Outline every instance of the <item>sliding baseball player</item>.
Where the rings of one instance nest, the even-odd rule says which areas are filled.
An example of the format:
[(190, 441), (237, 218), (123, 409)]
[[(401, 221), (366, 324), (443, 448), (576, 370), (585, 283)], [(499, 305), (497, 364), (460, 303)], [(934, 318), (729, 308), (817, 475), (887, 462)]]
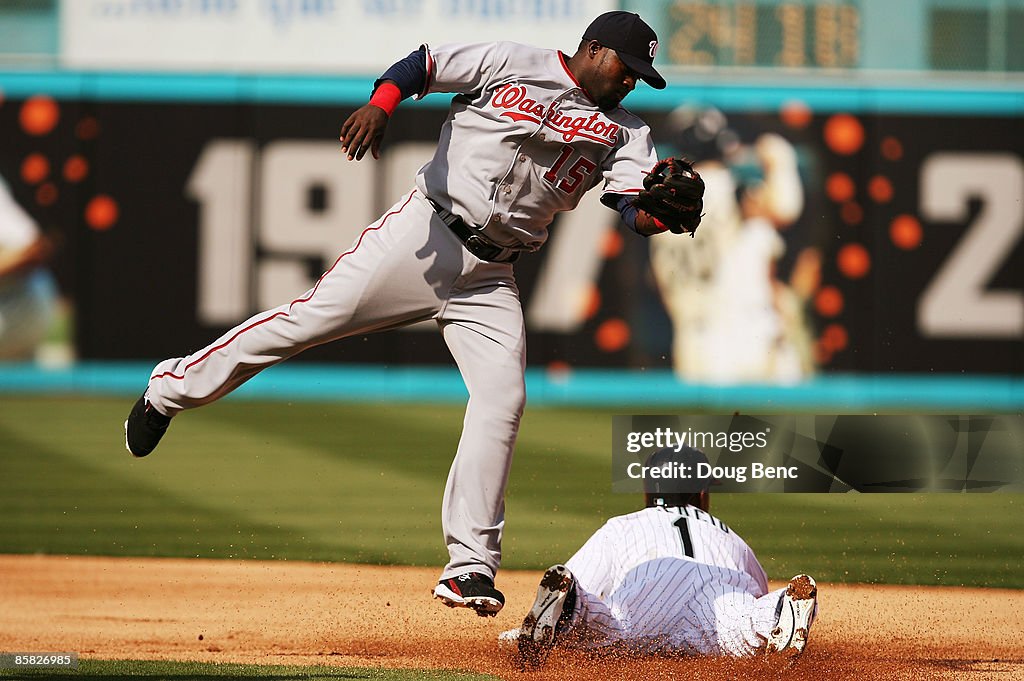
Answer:
[[(564, 565), (555, 565), (543, 575), (535, 602), (520, 628), (502, 634), (502, 640), (516, 643), (521, 666), (532, 669), (542, 664), (553, 646), (589, 649), (618, 649), (636, 654), (707, 655), (747, 657), (759, 654), (799, 655), (804, 649), (816, 611), (816, 583), (807, 574), (794, 577), (785, 588), (769, 591), (765, 572), (748, 545), (734, 531), (708, 511), (710, 503), (709, 480), (646, 479), (646, 509), (608, 520)], [(653, 454), (647, 465), (655, 468), (680, 463), (695, 470), (698, 463), (708, 463), (701, 451), (685, 446), (679, 453), (668, 447)]]

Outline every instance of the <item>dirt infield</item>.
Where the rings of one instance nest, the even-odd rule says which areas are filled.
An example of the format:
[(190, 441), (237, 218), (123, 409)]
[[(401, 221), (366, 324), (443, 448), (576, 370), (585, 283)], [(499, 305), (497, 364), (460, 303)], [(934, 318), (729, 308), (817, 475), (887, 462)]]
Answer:
[(272, 664), (322, 664), (344, 666), (451, 668), (490, 672), (504, 679), (546, 681), (550, 679), (829, 679), (1024, 679), (1024, 591), (969, 589), (819, 585), (820, 614), (804, 656), (791, 669), (758, 661), (597, 659), (556, 651), (542, 672), (518, 673), (494, 641), (499, 631), (516, 626), (532, 601), (539, 573), (505, 571), (498, 581), (509, 600), (498, 618), (482, 619), (464, 610), (449, 610), (428, 596), (437, 572), (431, 569), (278, 562), (25, 556), (0, 556), (0, 651), (78, 651), (84, 659), (163, 659)]

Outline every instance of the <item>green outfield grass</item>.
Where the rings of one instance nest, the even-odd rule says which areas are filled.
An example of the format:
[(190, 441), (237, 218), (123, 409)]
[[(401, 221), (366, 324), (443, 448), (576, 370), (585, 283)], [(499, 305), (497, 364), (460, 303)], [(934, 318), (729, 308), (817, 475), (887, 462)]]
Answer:
[[(0, 553), (31, 553), (313, 560), (441, 566), (446, 560), (439, 522), (440, 498), (461, 425), (462, 407), (331, 403), (269, 403), (229, 399), (177, 418), (159, 450), (146, 460), (133, 460), (124, 450), (122, 425), (132, 399), (0, 397)], [(1024, 587), (1020, 566), (1024, 537), (1019, 531), (1024, 497), (1011, 494), (841, 495), (721, 494), (713, 497), (712, 510), (749, 541), (773, 579), (807, 570), (823, 581)], [(566, 559), (608, 516), (635, 510), (640, 498), (610, 492), (611, 410), (527, 408), (508, 494), (504, 567), (539, 569)]]
[(32, 681), (48, 678), (89, 678), (98, 681), (119, 681), (130, 678), (147, 677), (185, 681), (218, 678), (264, 679), (271, 681), (313, 681), (343, 679), (362, 679), (376, 681), (414, 681), (424, 679), (428, 681), (496, 681), (497, 677), (467, 672), (456, 672), (444, 670), (401, 670), (315, 666), (276, 666), (153, 661), (111, 661), (83, 660), (77, 670), (43, 670), (31, 671), (0, 669), (0, 678), (21, 679)]

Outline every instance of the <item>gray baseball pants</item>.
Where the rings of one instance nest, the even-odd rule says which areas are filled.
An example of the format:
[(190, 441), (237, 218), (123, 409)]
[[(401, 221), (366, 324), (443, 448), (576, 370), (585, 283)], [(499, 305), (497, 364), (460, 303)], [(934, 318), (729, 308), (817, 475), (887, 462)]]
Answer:
[(290, 303), (255, 315), (188, 357), (167, 359), (156, 366), (150, 379), (148, 397), (155, 409), (169, 416), (218, 400), (264, 369), (316, 345), (357, 334), (386, 330), (434, 318), (470, 392), (462, 434), (447, 480), (442, 505), (442, 527), (451, 559), (440, 577), (446, 579), (475, 571), (494, 577), (500, 563), (500, 547), (504, 521), (504, 495), (525, 397), (525, 340), (523, 314), (511, 264), (482, 261), (467, 251), (418, 190), (413, 190), (367, 228), (310, 290)]

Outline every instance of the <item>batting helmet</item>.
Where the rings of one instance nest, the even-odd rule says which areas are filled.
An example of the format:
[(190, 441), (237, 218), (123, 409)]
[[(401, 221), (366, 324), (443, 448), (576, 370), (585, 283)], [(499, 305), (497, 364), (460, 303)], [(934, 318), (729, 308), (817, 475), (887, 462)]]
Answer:
[[(647, 459), (645, 466), (648, 470), (643, 480), (646, 506), (674, 506), (697, 505), (698, 496), (708, 491), (713, 481), (710, 477), (698, 477), (698, 464), (708, 465), (708, 459), (701, 450), (686, 445), (677, 451), (674, 447), (667, 447), (656, 451)], [(658, 469), (658, 473), (651, 475), (651, 469)]]
[(716, 160), (725, 162), (742, 147), (738, 132), (728, 127), (727, 117), (717, 108), (708, 106), (704, 107), (691, 104), (684, 104), (668, 114), (667, 123), (670, 143), (677, 147), (682, 155), (704, 161)]

